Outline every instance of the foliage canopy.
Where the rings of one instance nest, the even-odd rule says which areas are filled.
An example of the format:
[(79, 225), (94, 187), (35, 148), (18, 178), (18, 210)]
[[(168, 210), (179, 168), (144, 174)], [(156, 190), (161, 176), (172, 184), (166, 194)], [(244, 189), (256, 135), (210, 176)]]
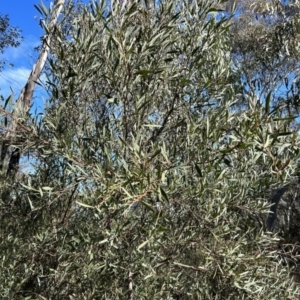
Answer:
[(19, 130), (14, 135), (14, 145), (21, 148), (34, 162), (31, 172), (2, 184), (1, 215), (1, 241), (0, 294), (3, 299), (184, 299), (293, 299), (300, 294), (287, 266), (278, 261), (278, 237), (265, 230), (264, 219), (269, 209), (266, 199), (270, 190), (279, 183), (292, 181), (298, 163), (299, 137), (289, 129), (288, 122), (278, 109), (272, 109), (268, 97), (263, 105), (251, 92), (246, 99), (248, 109), (239, 110), (240, 90), (239, 71), (232, 65), (230, 36), (231, 16), (216, 8), (224, 1), (151, 1), (132, 0), (121, 6), (117, 3), (94, 2), (86, 6), (67, 3), (51, 44), (51, 54), (46, 71), (49, 100), (43, 117), (20, 120)]

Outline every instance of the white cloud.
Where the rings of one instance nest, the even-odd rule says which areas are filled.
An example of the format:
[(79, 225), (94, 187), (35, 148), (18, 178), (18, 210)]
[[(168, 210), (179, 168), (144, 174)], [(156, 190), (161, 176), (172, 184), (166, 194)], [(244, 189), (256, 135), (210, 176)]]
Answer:
[[(6, 99), (13, 91), (14, 96), (14, 100), (18, 99), (21, 91), (25, 85), (27, 81), (31, 71), (31, 69), (23, 67), (18, 68), (11, 68), (0, 72), (0, 94)], [(36, 85), (34, 93), (34, 98), (33, 100), (34, 108), (38, 108), (39, 112), (44, 107), (44, 103), (43, 99), (45, 98), (46, 94), (42, 87), (38, 85)], [(42, 75), (42, 80), (44, 77)]]
[(17, 67), (24, 66), (29, 67), (34, 63), (36, 59), (38, 54), (34, 49), (36, 47), (40, 45), (41, 41), (35, 37), (31, 36), (25, 38), (19, 46), (15, 48), (11, 47), (4, 49), (4, 53), (0, 55), (0, 60), (5, 62), (5, 63), (7, 67), (10, 63), (16, 66)]
[(0, 72), (0, 92), (4, 97), (5, 98), (7, 97), (12, 93), (11, 90), (14, 92), (15, 98), (19, 95), (26, 82), (31, 71), (30, 69), (25, 68), (21, 67), (23, 68), (11, 68)]

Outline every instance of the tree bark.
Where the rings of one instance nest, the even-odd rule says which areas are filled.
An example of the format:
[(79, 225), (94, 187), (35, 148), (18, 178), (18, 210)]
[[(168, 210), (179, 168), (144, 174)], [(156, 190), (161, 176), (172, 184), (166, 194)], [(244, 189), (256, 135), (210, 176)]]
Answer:
[(277, 215), (277, 211), (278, 205), (282, 197), (286, 191), (290, 188), (290, 184), (288, 184), (284, 186), (277, 189), (273, 191), (270, 200), (271, 204), (270, 211), (267, 218), (266, 222), (267, 230), (269, 231), (273, 231), (275, 226), (275, 223)]

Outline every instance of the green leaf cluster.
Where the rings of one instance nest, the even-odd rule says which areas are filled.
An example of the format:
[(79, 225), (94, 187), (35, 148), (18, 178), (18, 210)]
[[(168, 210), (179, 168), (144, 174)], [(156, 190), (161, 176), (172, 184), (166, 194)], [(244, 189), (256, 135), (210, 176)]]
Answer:
[(29, 118), (23, 126), (23, 150), (31, 157), (32, 169), (18, 181), (3, 183), (2, 190), (7, 191), (4, 185), (10, 185), (11, 193), (2, 193), (0, 207), (1, 233), (0, 298), (7, 299), (293, 299), (300, 293), (288, 266), (280, 263), (276, 251), (279, 238), (266, 230), (264, 223), (269, 210), (268, 193), (274, 186), (291, 181), (298, 163), (299, 139), (298, 134), (290, 131), (286, 120), (271, 112), (268, 99), (264, 108), (253, 95), (248, 96), (248, 110), (236, 109), (239, 98), (232, 80), (236, 74), (230, 56), (230, 16), (221, 15), (216, 5), (225, 1), (183, 0), (153, 1), (131, 0), (123, 8), (112, 0), (108, 7), (105, 0), (76, 8), (70, 1), (65, 7), (63, 16), (53, 38), (47, 71), (49, 99), (43, 118), (37, 119)]

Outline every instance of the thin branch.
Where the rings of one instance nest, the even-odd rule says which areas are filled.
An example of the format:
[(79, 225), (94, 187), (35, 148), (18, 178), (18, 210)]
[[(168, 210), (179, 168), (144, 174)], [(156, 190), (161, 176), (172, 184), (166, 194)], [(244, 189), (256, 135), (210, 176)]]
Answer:
[(200, 266), (196, 267), (183, 264), (177, 262), (173, 262), (173, 264), (181, 267), (192, 269), (198, 271), (209, 271), (204, 267)]

